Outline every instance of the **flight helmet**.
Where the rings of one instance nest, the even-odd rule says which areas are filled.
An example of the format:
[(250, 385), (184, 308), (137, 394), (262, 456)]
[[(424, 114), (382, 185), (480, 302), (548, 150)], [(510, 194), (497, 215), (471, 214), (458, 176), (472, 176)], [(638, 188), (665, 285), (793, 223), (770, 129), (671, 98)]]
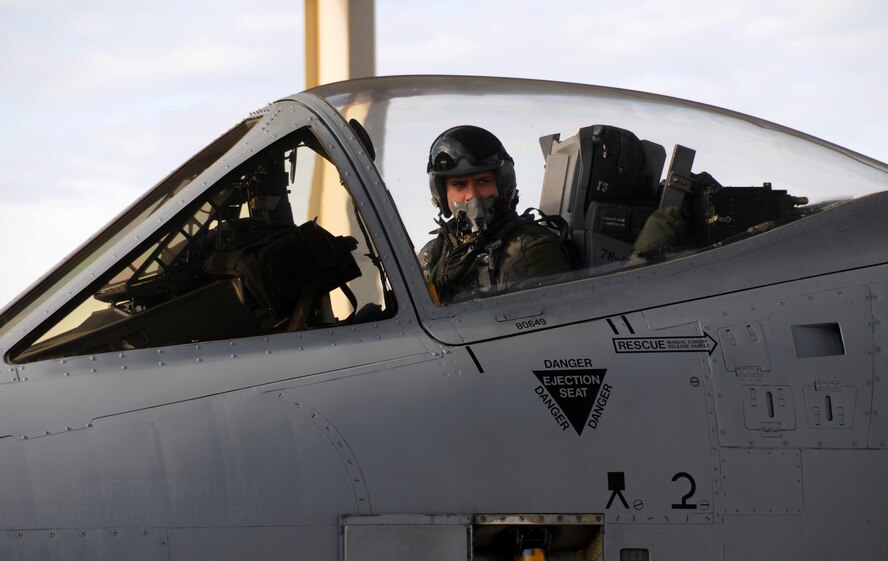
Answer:
[(483, 128), (469, 125), (461, 125), (449, 129), (440, 134), (431, 145), (427, 167), (429, 182), (433, 203), (446, 219), (453, 214), (448, 206), (446, 190), (446, 178), (469, 175), (485, 171), (494, 171), (498, 190), (497, 205), (504, 210), (513, 210), (517, 205), (518, 200), (513, 160), (497, 137)]

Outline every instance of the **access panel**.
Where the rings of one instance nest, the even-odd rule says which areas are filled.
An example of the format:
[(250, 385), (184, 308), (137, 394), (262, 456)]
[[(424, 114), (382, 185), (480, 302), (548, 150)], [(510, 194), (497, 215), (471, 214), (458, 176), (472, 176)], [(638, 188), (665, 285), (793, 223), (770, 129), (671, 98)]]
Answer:
[(347, 516), (342, 519), (343, 541), (342, 548), (344, 561), (458, 561), (462, 560), (493, 561), (521, 558), (545, 559), (549, 561), (573, 561), (579, 559), (600, 559), (603, 551), (603, 516), (596, 514), (543, 514), (405, 515)]

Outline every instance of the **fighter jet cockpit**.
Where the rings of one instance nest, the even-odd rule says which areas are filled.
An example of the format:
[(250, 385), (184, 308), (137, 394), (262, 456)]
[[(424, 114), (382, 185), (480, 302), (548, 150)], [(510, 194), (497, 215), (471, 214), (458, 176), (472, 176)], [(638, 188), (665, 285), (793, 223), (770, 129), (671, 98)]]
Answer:
[[(476, 310), (504, 295), (521, 294), (532, 300), (535, 288), (572, 285), (592, 279), (624, 283), (639, 271), (664, 275), (697, 266), (689, 257), (717, 262), (731, 258), (725, 248), (755, 251), (803, 233), (789, 228), (857, 197), (884, 190), (882, 164), (861, 155), (770, 122), (710, 106), (648, 94), (574, 84), (465, 77), (391, 78), (326, 85), (307, 92), (328, 114), (310, 113), (295, 100), (282, 100), (244, 120), (170, 175), (2, 315), (5, 330), (52, 297), (63, 302), (8, 350), (11, 361), (20, 362), (302, 331), (386, 319), (395, 313), (390, 267), (403, 267), (414, 303), (429, 317), (448, 317), (450, 307), (471, 306)], [(531, 273), (481, 290), (436, 291), (424, 280), (418, 254), (448, 220), (430, 198), (429, 145), (444, 131), (464, 124), (492, 132), (508, 153), (514, 176), (509, 199), (517, 214), (557, 237), (570, 262), (556, 273)], [(82, 271), (90, 271), (87, 287), (81, 279), (74, 290), (62, 289)], [(479, 250), (474, 263), (495, 265), (495, 258)], [(392, 252), (377, 249), (384, 239)], [(757, 266), (779, 270), (757, 259)]]
[[(503, 288), (499, 293), (626, 273), (641, 268), (655, 267), (783, 230), (785, 226), (858, 197), (885, 189), (878, 163), (840, 147), (754, 117), (698, 103), (608, 88), (582, 88), (575, 85), (498, 79), (430, 77), (411, 89), (402, 88), (398, 78), (376, 81), (377, 90), (357, 94), (337, 90), (336, 84), (315, 89), (347, 118), (359, 115), (380, 155), (375, 163), (398, 209), (416, 253), (435, 233), (436, 210), (429, 202), (426, 168), (431, 143), (443, 130), (462, 125), (478, 126), (496, 135), (514, 161), (519, 214), (526, 213), (561, 237), (572, 255), (571, 273), (535, 278)], [(443, 306), (497, 295), (492, 291), (482, 294), (464, 294), (438, 303)]]

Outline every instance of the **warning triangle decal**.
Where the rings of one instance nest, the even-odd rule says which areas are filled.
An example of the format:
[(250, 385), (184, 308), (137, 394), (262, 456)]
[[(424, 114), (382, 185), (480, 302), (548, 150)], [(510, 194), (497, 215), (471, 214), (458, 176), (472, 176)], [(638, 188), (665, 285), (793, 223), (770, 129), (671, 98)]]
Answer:
[(606, 369), (566, 369), (562, 370), (537, 370), (533, 371), (542, 385), (561, 410), (577, 433), (581, 435), (594, 403), (604, 380)]

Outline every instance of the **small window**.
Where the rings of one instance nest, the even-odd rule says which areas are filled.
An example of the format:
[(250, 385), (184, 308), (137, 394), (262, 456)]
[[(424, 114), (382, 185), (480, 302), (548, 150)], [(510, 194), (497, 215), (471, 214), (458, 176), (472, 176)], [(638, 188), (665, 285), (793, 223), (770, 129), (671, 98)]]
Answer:
[(11, 354), (16, 362), (261, 335), (370, 321), (390, 316), (394, 311), (384, 271), (360, 214), (336, 166), (312, 132), (306, 127), (273, 144), (234, 170), (136, 250), (54, 322), (49, 322)]
[(822, 324), (798, 325), (791, 326), (793, 338), (798, 359), (805, 358), (844, 355), (845, 351), (840, 327), (838, 323), (826, 323)]

